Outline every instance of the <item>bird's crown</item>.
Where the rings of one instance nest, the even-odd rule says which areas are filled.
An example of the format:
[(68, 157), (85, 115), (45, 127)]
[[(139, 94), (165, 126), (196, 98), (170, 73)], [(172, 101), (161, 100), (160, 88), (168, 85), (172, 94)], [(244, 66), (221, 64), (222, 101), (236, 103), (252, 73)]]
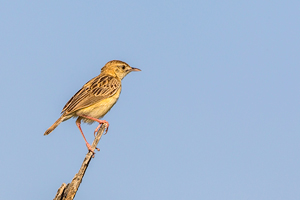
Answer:
[(122, 79), (129, 73), (133, 71), (141, 71), (140, 69), (134, 68), (133, 68), (130, 66), (125, 62), (118, 60), (114, 60), (107, 62), (103, 68), (101, 69), (101, 73), (105, 73), (117, 76), (118, 78)]

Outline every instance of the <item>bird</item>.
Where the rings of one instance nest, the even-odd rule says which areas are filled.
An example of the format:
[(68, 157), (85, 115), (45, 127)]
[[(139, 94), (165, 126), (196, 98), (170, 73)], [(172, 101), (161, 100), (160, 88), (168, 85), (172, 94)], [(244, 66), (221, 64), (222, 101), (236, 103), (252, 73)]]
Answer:
[[(102, 68), (100, 74), (89, 81), (66, 103), (62, 110), (61, 115), (54, 124), (45, 131), (44, 135), (50, 134), (60, 123), (69, 119), (73, 117), (77, 117), (76, 124), (78, 128), (82, 135), (88, 149), (90, 151), (94, 154), (90, 144), (87, 141), (83, 132), (81, 128), (81, 120), (85, 123), (91, 124), (97, 121), (99, 124), (95, 130), (94, 135), (98, 131), (102, 124), (107, 124), (107, 126), (105, 134), (106, 134), (109, 126), (109, 123), (105, 120), (100, 120), (116, 103), (120, 95), (122, 86), (121, 85), (121, 81), (125, 76), (131, 72), (136, 71), (134, 72), (141, 71), (140, 69), (131, 67), (125, 62), (118, 60), (113, 60), (106, 63)], [(100, 150), (96, 148), (98, 151)]]

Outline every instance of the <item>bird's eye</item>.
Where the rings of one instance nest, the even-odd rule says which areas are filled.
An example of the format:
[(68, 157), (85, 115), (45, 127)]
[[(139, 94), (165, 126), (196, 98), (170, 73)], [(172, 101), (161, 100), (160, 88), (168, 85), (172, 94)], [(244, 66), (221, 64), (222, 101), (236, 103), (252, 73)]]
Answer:
[(122, 69), (125, 70), (125, 65), (124, 66), (123, 64)]

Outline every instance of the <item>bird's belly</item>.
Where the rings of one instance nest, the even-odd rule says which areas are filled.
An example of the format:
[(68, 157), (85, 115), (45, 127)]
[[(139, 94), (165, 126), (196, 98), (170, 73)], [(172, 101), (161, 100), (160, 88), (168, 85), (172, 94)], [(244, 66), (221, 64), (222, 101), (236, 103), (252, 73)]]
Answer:
[[(76, 112), (76, 115), (86, 115), (98, 119), (103, 117), (113, 106), (117, 101), (118, 99), (119, 98), (114, 95), (114, 96), (103, 100), (93, 105), (86, 108), (81, 109)], [(82, 120), (86, 123), (93, 123), (94, 121), (89, 119), (83, 118)]]

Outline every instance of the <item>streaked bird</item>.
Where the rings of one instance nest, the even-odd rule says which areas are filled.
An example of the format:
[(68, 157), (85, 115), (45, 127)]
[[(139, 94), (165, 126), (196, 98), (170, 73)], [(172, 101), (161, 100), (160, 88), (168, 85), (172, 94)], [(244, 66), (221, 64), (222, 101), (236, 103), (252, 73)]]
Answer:
[(107, 132), (109, 124), (106, 120), (98, 120), (101, 118), (112, 108), (117, 101), (119, 97), (121, 90), (121, 80), (128, 74), (133, 71), (141, 71), (140, 69), (131, 67), (126, 63), (122, 61), (116, 60), (112, 60), (105, 64), (105, 66), (101, 69), (101, 73), (97, 76), (86, 83), (66, 104), (63, 109), (61, 113), (61, 117), (49, 128), (45, 131), (44, 135), (50, 134), (60, 123), (69, 119), (73, 117), (77, 117), (76, 123), (85, 141), (88, 150), (93, 152), (91, 146), (87, 141), (85, 137), (81, 128), (81, 121), (91, 124), (94, 122), (98, 122), (99, 124), (95, 130), (94, 134), (97, 132), (103, 123), (107, 124), (106, 132)]

